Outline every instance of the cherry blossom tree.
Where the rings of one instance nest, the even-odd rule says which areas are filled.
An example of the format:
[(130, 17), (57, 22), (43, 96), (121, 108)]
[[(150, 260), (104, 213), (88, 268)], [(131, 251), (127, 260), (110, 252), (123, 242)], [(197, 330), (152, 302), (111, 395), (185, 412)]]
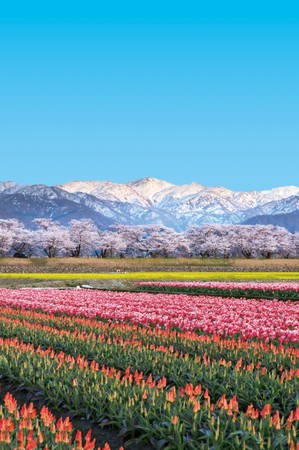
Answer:
[(219, 251), (221, 234), (219, 225), (205, 225), (201, 226), (193, 226), (189, 228), (186, 232), (186, 237), (189, 243), (190, 252), (194, 256), (201, 256), (202, 258), (214, 256), (215, 257), (218, 255)]
[(257, 250), (255, 243), (255, 225), (235, 225), (234, 228), (235, 233), (233, 237), (235, 245), (236, 256), (240, 256), (248, 259), (252, 258), (256, 256)]
[(254, 238), (253, 240), (254, 244), (258, 250), (258, 255), (263, 258), (268, 259), (272, 258), (277, 251), (278, 248), (277, 243), (277, 239), (276, 227), (271, 225), (257, 225), (254, 230)]
[(188, 253), (188, 244), (185, 238), (177, 233), (172, 229), (166, 227), (160, 226), (145, 227), (146, 234), (145, 245), (147, 249), (149, 256), (154, 257), (164, 257), (175, 256), (180, 255), (180, 253)]
[(99, 247), (95, 252), (97, 257), (105, 258), (110, 257), (119, 256), (123, 255), (126, 248), (126, 243), (124, 240), (122, 235), (118, 233), (116, 228), (114, 226), (110, 226), (109, 229), (99, 233)]
[(143, 226), (114, 225), (109, 229), (119, 235), (121, 246), (121, 252), (122, 254), (130, 257), (147, 256), (148, 250), (146, 241), (148, 234), (147, 228)]
[(42, 248), (43, 252), (50, 258), (60, 256), (64, 256), (69, 248), (71, 247), (71, 243), (68, 229), (62, 226), (57, 222), (47, 218), (39, 218), (32, 221), (37, 225), (38, 229), (34, 234), (35, 240), (37, 247)]
[(283, 227), (277, 227), (270, 225), (216, 225), (192, 226), (184, 233), (189, 243), (191, 254), (195, 256), (208, 257), (214, 256), (215, 257), (220, 256), (225, 258), (233, 256), (242, 256), (246, 258), (250, 258), (260, 256), (264, 258), (270, 258), (274, 256), (290, 257), (295, 254), (295, 244), (296, 238)]
[(296, 256), (299, 256), (299, 232), (297, 232), (294, 234), (293, 241), (296, 254)]
[(72, 220), (68, 228), (70, 245), (69, 249), (71, 256), (75, 257), (86, 256), (90, 256), (99, 246), (100, 237), (99, 234), (99, 230), (95, 223), (90, 219), (82, 219), (80, 220)]
[(32, 230), (27, 228), (21, 223), (14, 219), (14, 223), (12, 229), (13, 235), (14, 235), (12, 244), (12, 248), (14, 256), (31, 257), (34, 251), (34, 235)]
[(11, 226), (11, 220), (7, 220), (1, 219), (0, 222), (0, 257), (3, 257), (7, 255), (11, 249), (14, 237), (14, 235)]
[(8, 255), (26, 257), (31, 257), (33, 250), (33, 238), (32, 231), (25, 228), (24, 224), (20, 223), (17, 219), (7, 219), (5, 220), (0, 220), (0, 242), (1, 240), (0, 248), (0, 252), (1, 256)]
[(284, 258), (288, 258), (296, 256), (296, 249), (294, 239), (294, 235), (288, 232), (285, 228), (281, 227), (276, 227), (274, 237), (275, 241), (276, 239), (277, 250), (276, 250), (278, 255)]
[(101, 233), (101, 249), (98, 256), (104, 256), (118, 255), (130, 257), (159, 257), (178, 256), (182, 254), (187, 255), (189, 251), (188, 247), (188, 243), (184, 235), (177, 233), (172, 229), (161, 226), (139, 226), (113, 225), (107, 230)]

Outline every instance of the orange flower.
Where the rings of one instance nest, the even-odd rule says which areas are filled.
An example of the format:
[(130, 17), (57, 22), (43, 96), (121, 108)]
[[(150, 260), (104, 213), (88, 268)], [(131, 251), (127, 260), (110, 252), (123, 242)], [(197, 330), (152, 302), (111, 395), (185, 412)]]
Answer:
[(190, 383), (188, 384), (186, 384), (185, 389), (186, 396), (187, 395), (189, 396), (193, 395), (194, 392), (194, 388), (192, 384)]
[(299, 450), (299, 443), (296, 443), (293, 439), (290, 444), (290, 450)]
[(98, 371), (99, 369), (99, 364), (97, 362), (93, 361), (92, 361), (90, 365), (90, 369), (93, 371)]
[(44, 436), (42, 432), (38, 432), (38, 439), (39, 443), (43, 443), (44, 441)]
[(27, 405), (25, 404), (22, 406), (20, 411), (23, 418), (35, 418), (37, 414), (36, 410), (35, 410), (32, 401), (27, 408)]
[(5, 395), (4, 399), (4, 403), (6, 408), (10, 414), (12, 414), (17, 411), (17, 402), (14, 398), (11, 393), (7, 392)]
[(268, 402), (268, 404), (266, 404), (260, 413), (260, 415), (264, 418), (270, 415), (271, 413), (271, 406)]
[(235, 368), (236, 371), (239, 371), (242, 366), (242, 362), (243, 362), (242, 356), (237, 362)]
[(221, 408), (224, 404), (226, 400), (226, 394), (223, 394), (217, 404), (218, 408)]
[(174, 385), (173, 387), (171, 387), (169, 391), (166, 394), (166, 400), (170, 402), (171, 403), (173, 403), (175, 401), (176, 397), (176, 389)]
[(1, 431), (5, 431), (12, 432), (13, 431), (15, 427), (14, 428), (14, 423), (11, 418), (12, 417), (10, 417), (6, 419), (4, 418), (0, 418), (0, 429)]
[(147, 399), (147, 394), (146, 390), (144, 390), (142, 395), (142, 399)]
[(194, 402), (193, 412), (196, 413), (200, 410), (201, 406), (200, 408), (200, 402), (196, 400)]
[(161, 389), (165, 387), (166, 387), (167, 381), (165, 377), (163, 377), (158, 381), (157, 388)]
[(77, 430), (75, 438), (75, 442), (77, 442), (77, 447), (80, 446), (78, 447), (82, 447), (82, 432), (79, 430)]
[(23, 443), (24, 439), (24, 434), (22, 430), (19, 430), (17, 436), (17, 441), (21, 444)]
[(179, 419), (177, 415), (176, 415), (172, 417), (172, 424), (176, 425), (178, 423)]
[(294, 420), (294, 413), (292, 410), (286, 422), (286, 429), (288, 430), (292, 428), (292, 424)]
[(237, 412), (239, 411), (239, 407), (236, 396), (235, 394), (231, 400), (230, 399), (230, 404), (232, 411)]
[(247, 410), (245, 414), (246, 416), (251, 418), (254, 419), (258, 418), (259, 417), (259, 413), (258, 409), (254, 409), (253, 405), (251, 403), (247, 408)]
[(277, 409), (276, 411), (272, 418), (272, 423), (274, 427), (278, 430), (281, 428), (279, 412)]
[(210, 398), (208, 389), (206, 389), (204, 393), (204, 396), (202, 396), (206, 399), (209, 399)]
[(196, 395), (200, 395), (202, 391), (202, 388), (200, 384), (198, 385), (194, 388), (194, 394)]
[(40, 411), (40, 415), (44, 425), (47, 427), (50, 427), (53, 423), (55, 421), (55, 417), (54, 416), (49, 410), (46, 406), (43, 406)]
[(105, 443), (104, 448), (103, 446), (102, 450), (111, 450), (110, 446), (108, 445), (110, 444)]

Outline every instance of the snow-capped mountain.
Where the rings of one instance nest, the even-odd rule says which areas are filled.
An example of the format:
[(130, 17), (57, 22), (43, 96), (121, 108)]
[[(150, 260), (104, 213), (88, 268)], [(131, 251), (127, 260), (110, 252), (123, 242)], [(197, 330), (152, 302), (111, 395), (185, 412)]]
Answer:
[(198, 225), (208, 223), (230, 224), (239, 223), (261, 216), (269, 216), (293, 213), (299, 210), (299, 187), (293, 186), (275, 188), (270, 190), (246, 192), (235, 192), (223, 187), (207, 187), (195, 182), (185, 185), (177, 185), (161, 180), (153, 178), (144, 178), (139, 180), (123, 183), (114, 183), (110, 181), (75, 181), (52, 187), (44, 185), (20, 185), (14, 182), (0, 182), (0, 218), (16, 217), (28, 223), (34, 217), (50, 217), (63, 223), (69, 222), (73, 218), (84, 217), (90, 217), (105, 228), (113, 223), (121, 223), (131, 225), (160, 224), (180, 230), (184, 229), (192, 225)]

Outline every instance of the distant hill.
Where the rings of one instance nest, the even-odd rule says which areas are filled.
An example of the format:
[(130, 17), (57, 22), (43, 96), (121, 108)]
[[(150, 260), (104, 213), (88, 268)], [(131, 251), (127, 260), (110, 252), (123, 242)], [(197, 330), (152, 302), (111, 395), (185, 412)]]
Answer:
[(295, 211), (293, 212), (284, 214), (266, 215), (254, 216), (244, 222), (244, 224), (248, 224), (253, 225), (257, 224), (262, 225), (270, 225), (268, 224), (284, 227), (293, 233), (295, 232), (299, 232), (299, 211)]
[(90, 218), (103, 228), (107, 228), (113, 221), (99, 213), (88, 207), (58, 196), (55, 199), (48, 196), (33, 196), (28, 194), (16, 193), (11, 195), (0, 193), (0, 218), (3, 219), (17, 218), (29, 228), (33, 226), (32, 220), (36, 218), (51, 218), (58, 221), (63, 225), (67, 225), (72, 219)]

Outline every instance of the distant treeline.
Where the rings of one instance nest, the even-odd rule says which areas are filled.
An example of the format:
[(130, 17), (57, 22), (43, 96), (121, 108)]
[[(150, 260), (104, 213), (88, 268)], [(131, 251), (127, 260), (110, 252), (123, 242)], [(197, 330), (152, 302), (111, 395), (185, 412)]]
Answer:
[(103, 231), (90, 219), (72, 220), (67, 227), (61, 225), (56, 221), (41, 218), (33, 220), (35, 229), (28, 229), (16, 219), (0, 220), (0, 257), (12, 256), (19, 257), (56, 257), (69, 256), (73, 257), (92, 256), (101, 258), (110, 257), (211, 257), (227, 258), (234, 257), (251, 258), (260, 257), (264, 258), (281, 257), (286, 258), (299, 256), (299, 233), (292, 234), (284, 228), (270, 225), (211, 225), (193, 226), (183, 232), (177, 232), (167, 227), (156, 225), (135, 226), (115, 225)]

